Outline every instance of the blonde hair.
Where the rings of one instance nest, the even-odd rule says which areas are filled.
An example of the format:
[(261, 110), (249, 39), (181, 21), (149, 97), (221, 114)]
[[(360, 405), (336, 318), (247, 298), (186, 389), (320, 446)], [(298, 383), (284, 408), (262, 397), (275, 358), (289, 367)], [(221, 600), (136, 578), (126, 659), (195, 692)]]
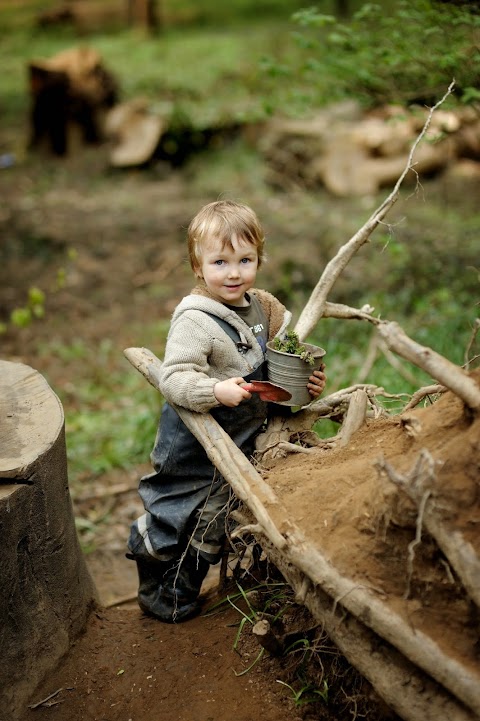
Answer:
[(201, 245), (207, 239), (217, 239), (221, 241), (223, 247), (228, 246), (232, 247), (232, 235), (255, 246), (258, 254), (258, 267), (265, 258), (264, 247), (265, 239), (264, 232), (255, 212), (248, 206), (229, 200), (222, 200), (206, 204), (193, 218), (188, 228), (188, 248), (190, 264), (195, 273), (201, 262)]

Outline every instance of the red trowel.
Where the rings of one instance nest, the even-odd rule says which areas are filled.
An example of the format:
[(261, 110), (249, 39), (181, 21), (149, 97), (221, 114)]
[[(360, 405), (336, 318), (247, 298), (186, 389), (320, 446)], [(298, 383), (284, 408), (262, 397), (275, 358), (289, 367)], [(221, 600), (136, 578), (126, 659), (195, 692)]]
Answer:
[(250, 393), (258, 393), (261, 400), (275, 402), (283, 402), (288, 400), (292, 397), (291, 393), (281, 386), (267, 381), (251, 381), (253, 382), (242, 384), (242, 387)]

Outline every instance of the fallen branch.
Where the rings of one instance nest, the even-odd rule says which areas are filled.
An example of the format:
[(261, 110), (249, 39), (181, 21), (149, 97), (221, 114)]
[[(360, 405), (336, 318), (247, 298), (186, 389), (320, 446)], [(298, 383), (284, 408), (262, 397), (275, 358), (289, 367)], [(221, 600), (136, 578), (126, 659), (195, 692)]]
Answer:
[[(274, 493), (264, 482), (246, 457), (235, 445), (227, 434), (209, 413), (196, 413), (177, 406), (173, 406), (185, 424), (203, 446), (209, 458), (233, 488), (237, 497), (248, 505), (264, 532), (278, 548), (285, 548), (286, 541), (282, 534), (274, 525), (265, 507), (265, 503), (275, 505), (278, 501)], [(161, 362), (152, 352), (145, 348), (129, 348), (124, 351), (127, 358), (158, 391)]]
[[(467, 709), (437, 683), (411, 663), (393, 647), (387, 644), (383, 640), (357, 619), (338, 606), (332, 607), (331, 600), (318, 586), (314, 588), (310, 586), (307, 590), (303, 601), (315, 620), (325, 631), (331, 640), (350, 663), (370, 682), (377, 693), (393, 711), (406, 721), (438, 721), (443, 718), (452, 721), (478, 721), (478, 716)], [(304, 584), (304, 575), (285, 560), (281, 554), (267, 542), (265, 550), (269, 558), (278, 568), (285, 579), (299, 597)]]
[(421, 345), (409, 338), (396, 322), (382, 322), (378, 327), (378, 331), (387, 344), (391, 348), (399, 355), (425, 371), (434, 378), (462, 399), (466, 406), (475, 411), (480, 410), (480, 388), (476, 383), (464, 370), (430, 348)]

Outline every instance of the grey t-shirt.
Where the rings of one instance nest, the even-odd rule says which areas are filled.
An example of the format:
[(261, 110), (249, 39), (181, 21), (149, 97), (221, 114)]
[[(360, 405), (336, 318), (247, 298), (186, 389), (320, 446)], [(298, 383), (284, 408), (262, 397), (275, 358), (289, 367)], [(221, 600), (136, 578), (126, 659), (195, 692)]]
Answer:
[(268, 338), (268, 320), (259, 301), (255, 296), (246, 294), (249, 305), (244, 307), (232, 306), (228, 305), (228, 307), (239, 315), (246, 324), (247, 324), (259, 343), (264, 353), (266, 352), (266, 345)]

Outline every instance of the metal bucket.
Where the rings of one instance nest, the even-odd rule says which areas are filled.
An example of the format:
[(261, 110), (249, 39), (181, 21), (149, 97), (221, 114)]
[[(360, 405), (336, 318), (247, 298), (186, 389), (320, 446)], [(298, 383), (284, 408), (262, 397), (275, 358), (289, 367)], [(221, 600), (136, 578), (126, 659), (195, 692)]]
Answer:
[(273, 342), (268, 342), (266, 354), (268, 373), (268, 380), (287, 389), (292, 395), (291, 400), (280, 403), (281, 405), (296, 406), (305, 406), (313, 400), (306, 386), (313, 371), (320, 368), (326, 351), (322, 348), (306, 343), (301, 344), (314, 355), (314, 365), (307, 363), (299, 356), (286, 353), (275, 349)]

